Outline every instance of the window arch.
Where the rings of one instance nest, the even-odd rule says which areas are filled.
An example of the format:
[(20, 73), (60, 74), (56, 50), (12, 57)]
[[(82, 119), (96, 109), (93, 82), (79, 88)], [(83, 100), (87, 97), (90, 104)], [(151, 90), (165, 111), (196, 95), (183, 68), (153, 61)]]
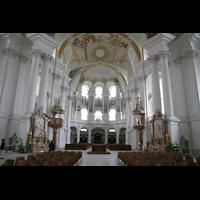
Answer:
[(89, 87), (86, 85), (82, 85), (82, 96), (87, 97), (88, 97), (88, 93)]
[(102, 98), (103, 88), (101, 86), (97, 86), (95, 89), (95, 97), (98, 98)]
[(96, 112), (95, 110), (94, 119), (94, 120), (98, 120), (102, 121), (102, 111), (98, 110)]
[(110, 97), (116, 97), (116, 86), (115, 85), (112, 85), (109, 87)]
[(82, 108), (81, 111), (81, 119), (83, 120), (87, 120), (88, 112), (87, 108)]
[(116, 110), (113, 108), (111, 108), (109, 112), (109, 121), (115, 121), (116, 119)]

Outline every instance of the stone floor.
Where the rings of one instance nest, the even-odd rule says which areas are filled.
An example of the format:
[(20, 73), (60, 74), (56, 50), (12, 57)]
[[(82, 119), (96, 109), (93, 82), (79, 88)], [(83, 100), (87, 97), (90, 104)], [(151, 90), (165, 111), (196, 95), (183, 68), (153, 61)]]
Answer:
[[(108, 149), (106, 150), (110, 152), (110, 154), (87, 154), (88, 151), (91, 151), (91, 147), (86, 150), (80, 150), (78, 151), (82, 151), (82, 157), (83, 159), (77, 164), (74, 165), (77, 166), (119, 166), (120, 164), (117, 160), (118, 155), (118, 151), (109, 151)], [(25, 157), (26, 160), (29, 154), (37, 154), (35, 153), (21, 153), (9, 151), (4, 153), (4, 159), (0, 159), (0, 166), (4, 163), (6, 159), (16, 159), (16, 157), (20, 157), (21, 156)], [(65, 151), (64, 148), (60, 148), (62, 149), (56, 149), (58, 150)], [(70, 151), (69, 149), (68, 151)]]

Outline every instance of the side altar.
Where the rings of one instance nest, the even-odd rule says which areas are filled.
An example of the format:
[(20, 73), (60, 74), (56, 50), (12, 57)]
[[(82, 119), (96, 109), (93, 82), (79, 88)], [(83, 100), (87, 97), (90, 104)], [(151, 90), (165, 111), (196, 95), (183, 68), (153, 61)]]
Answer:
[(55, 106), (52, 106), (52, 110), (51, 108), (52, 113), (52, 117), (48, 117), (44, 112), (43, 114), (43, 107), (41, 107), (38, 111), (34, 113), (30, 119), (31, 121), (31, 125), (30, 132), (28, 137), (28, 141), (30, 146), (30, 150), (31, 152), (42, 151), (47, 151), (49, 150), (49, 146), (47, 143), (47, 134), (48, 136), (47, 129), (48, 131), (47, 127), (50, 126), (53, 128), (53, 138), (55, 145), (57, 137), (58, 129), (63, 127), (63, 119), (61, 118), (56, 118), (56, 115), (59, 114), (65, 114), (65, 112), (62, 108), (60, 104), (60, 103), (59, 99)]
[(47, 136), (48, 118), (46, 114), (42, 112), (42, 109), (39, 109), (38, 111), (33, 114), (30, 120), (31, 120), (31, 127), (30, 132), (28, 138), (28, 140), (30, 147), (31, 152), (40, 151), (48, 151)]
[(168, 129), (167, 128), (167, 120), (165, 116), (158, 110), (157, 109), (155, 115), (153, 115), (153, 117), (150, 122), (152, 123), (152, 130), (150, 143), (151, 143), (148, 148), (149, 153), (150, 152), (155, 151), (162, 151), (162, 152), (166, 151), (169, 144), (169, 137), (167, 133)]

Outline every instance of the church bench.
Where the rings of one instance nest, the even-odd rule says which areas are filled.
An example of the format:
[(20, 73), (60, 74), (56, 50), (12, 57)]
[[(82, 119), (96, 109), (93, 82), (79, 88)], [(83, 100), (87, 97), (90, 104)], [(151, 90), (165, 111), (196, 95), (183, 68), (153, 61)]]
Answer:
[(11, 159), (6, 159), (4, 163), (3, 162), (2, 166), (14, 166), (14, 164), (15, 160)]
[(70, 144), (65, 144), (65, 148), (67, 151), (67, 149), (82, 150), (88, 150), (86, 149), (90, 147), (90, 144), (88, 143), (72, 143)]
[[(185, 161), (184, 161), (182, 153), (178, 154), (174, 153), (173, 152), (169, 154), (161, 153), (156, 153), (144, 152), (146, 153), (140, 152), (118, 152), (118, 159), (121, 160), (121, 164), (123, 164), (129, 166), (199, 166), (200, 158), (196, 159), (196, 162), (194, 162), (194, 160), (191, 156), (187, 155), (183, 155), (185, 156)], [(197, 161), (198, 159), (198, 163)]]
[(107, 144), (107, 147), (111, 150), (130, 150), (131, 152), (131, 145), (121, 144)]
[[(25, 157), (17, 157), (15, 161), (15, 166), (74, 166), (82, 157), (82, 152), (78, 151), (79, 152), (73, 151), (69, 151), (71, 152), (66, 151), (62, 152), (60, 151), (56, 152), (56, 151), (53, 153), (47, 152), (39, 153), (35, 154), (37, 155), (28, 155), (27, 160), (25, 160)], [(9, 159), (8, 159), (6, 160), (5, 160), (4, 164), (1, 165), (4, 166), (13, 166), (14, 164), (14, 160), (13, 160), (9, 162)]]

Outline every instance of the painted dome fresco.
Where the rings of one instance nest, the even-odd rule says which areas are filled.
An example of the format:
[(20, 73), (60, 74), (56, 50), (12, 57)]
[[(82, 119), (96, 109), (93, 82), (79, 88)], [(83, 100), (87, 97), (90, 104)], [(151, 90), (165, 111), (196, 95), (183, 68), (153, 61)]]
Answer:
[[(106, 85), (106, 81), (115, 80), (122, 88), (126, 87), (129, 76), (134, 76), (134, 65), (142, 59), (141, 49), (139, 44), (147, 39), (147, 35), (144, 33), (77, 33), (56, 33), (54, 34), (49, 34), (55, 39), (60, 42), (60, 46), (57, 50), (57, 54), (62, 62), (66, 63), (66, 68), (64, 73), (71, 78), (74, 85), (76, 88), (83, 81), (83, 77), (85, 81), (91, 79), (91, 81), (94, 85), (95, 81), (99, 81)], [(99, 75), (95, 76), (97, 72)]]

